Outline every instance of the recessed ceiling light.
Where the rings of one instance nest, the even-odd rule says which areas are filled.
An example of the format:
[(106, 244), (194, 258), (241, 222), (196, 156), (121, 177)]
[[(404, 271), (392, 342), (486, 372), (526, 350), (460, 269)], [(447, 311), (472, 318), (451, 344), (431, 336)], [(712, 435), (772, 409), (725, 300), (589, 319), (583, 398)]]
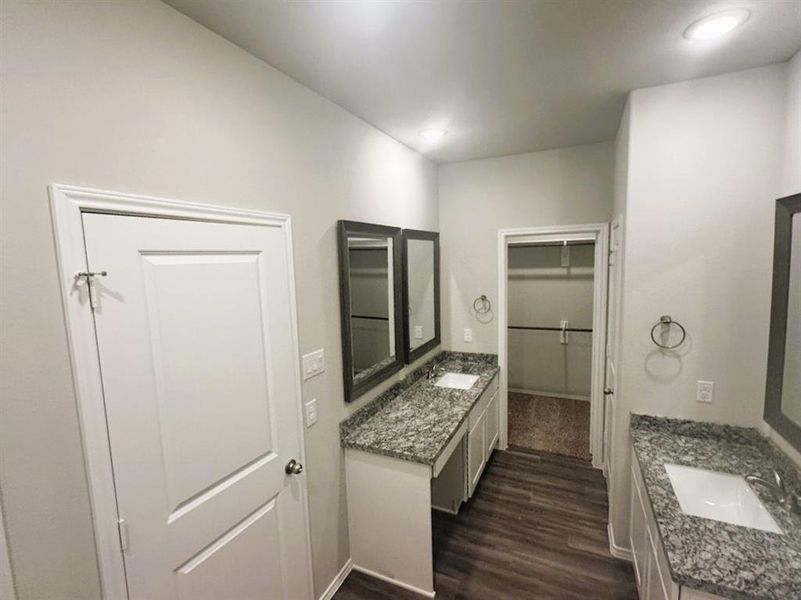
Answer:
[(439, 128), (427, 128), (419, 131), (419, 135), (425, 140), (429, 142), (434, 142), (438, 141), (442, 138), (447, 134), (447, 130)]
[(710, 40), (725, 35), (740, 25), (747, 21), (750, 16), (750, 11), (743, 9), (734, 9), (707, 16), (690, 25), (684, 32), (684, 36), (689, 39), (698, 40)]

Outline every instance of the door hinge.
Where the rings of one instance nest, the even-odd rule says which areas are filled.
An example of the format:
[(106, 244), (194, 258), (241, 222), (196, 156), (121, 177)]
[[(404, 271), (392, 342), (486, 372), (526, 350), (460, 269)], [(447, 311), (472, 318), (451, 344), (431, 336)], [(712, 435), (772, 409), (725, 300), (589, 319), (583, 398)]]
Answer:
[(129, 534), (128, 525), (125, 519), (118, 519), (118, 527), (120, 542), (120, 547), (123, 552), (127, 553), (129, 549)]
[(97, 291), (94, 282), (94, 277), (103, 277), (107, 276), (107, 271), (102, 271), (96, 272), (87, 271), (83, 272), (79, 272), (75, 274), (75, 278), (78, 279), (84, 278), (89, 295), (90, 308), (93, 310), (98, 307), (98, 300)]

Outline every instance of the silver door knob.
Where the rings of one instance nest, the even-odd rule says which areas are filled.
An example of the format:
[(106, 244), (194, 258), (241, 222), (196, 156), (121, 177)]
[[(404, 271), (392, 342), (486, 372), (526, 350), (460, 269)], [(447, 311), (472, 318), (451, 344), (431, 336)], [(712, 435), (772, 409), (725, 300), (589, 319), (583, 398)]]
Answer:
[(603, 394), (606, 395), (611, 395), (614, 393), (612, 389), (607, 387), (605, 389), (604, 387)]
[(285, 473), (291, 475), (297, 475), (303, 472), (303, 465), (295, 460), (296, 459), (291, 459), (287, 464), (285, 468)]

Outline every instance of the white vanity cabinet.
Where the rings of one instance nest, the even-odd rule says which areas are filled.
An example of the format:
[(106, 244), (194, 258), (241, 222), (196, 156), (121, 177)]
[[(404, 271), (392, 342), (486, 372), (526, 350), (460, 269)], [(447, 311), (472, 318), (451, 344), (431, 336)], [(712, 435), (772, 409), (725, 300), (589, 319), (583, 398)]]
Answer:
[(498, 442), (500, 417), (498, 398), (498, 380), (497, 375), (489, 384), (471, 409), (465, 424), (466, 431), (460, 447), (451, 455), (443, 469), (432, 480), (432, 503), (434, 508), (454, 514), (458, 512), (459, 506), (471, 497), (483, 473), (485, 466)]
[(485, 467), (498, 440), (498, 432), (499, 414), (497, 397), (498, 387), (497, 376), (488, 386), (471, 410), (468, 420), (467, 452), (468, 480), (468, 498), (472, 496)]
[(655, 519), (652, 512), (636, 456), (632, 450), (632, 465), (630, 515), (630, 541), (636, 578), (640, 600), (679, 600), (679, 586), (672, 581), (668, 564), (661, 542)]
[(653, 514), (638, 461), (632, 449), (631, 467), (630, 540), (634, 569), (640, 600), (704, 600), (726, 600), (720, 596), (703, 592), (677, 584), (672, 580), (666, 554), (662, 545), (657, 523)]

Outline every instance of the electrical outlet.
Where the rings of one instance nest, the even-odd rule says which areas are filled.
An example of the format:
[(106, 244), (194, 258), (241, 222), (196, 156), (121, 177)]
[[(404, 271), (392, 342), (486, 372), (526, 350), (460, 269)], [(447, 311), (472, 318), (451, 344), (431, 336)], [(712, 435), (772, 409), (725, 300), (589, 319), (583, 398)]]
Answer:
[(414, 329), (414, 335), (415, 339), (422, 339), (423, 337), (423, 326), (416, 325)]
[(713, 401), (714, 391), (714, 382), (710, 381), (703, 381), (699, 380), (697, 383), (697, 396), (696, 398), (697, 402), (707, 403), (711, 403)]
[(464, 342), (468, 342), (469, 343), (473, 341), (473, 333), (472, 329), (468, 328), (464, 328), (464, 336), (463, 338)]
[(324, 350), (320, 349), (302, 357), (302, 363), (303, 379), (306, 380), (324, 372), (325, 370), (325, 363)]
[(305, 424), (307, 428), (310, 427), (317, 422), (317, 399), (312, 399), (305, 404)]

